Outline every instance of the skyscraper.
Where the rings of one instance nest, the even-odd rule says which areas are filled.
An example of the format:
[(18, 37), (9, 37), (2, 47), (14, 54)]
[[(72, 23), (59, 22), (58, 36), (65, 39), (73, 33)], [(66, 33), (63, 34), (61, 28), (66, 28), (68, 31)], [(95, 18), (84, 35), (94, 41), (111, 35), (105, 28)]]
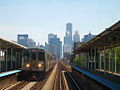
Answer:
[(36, 43), (32, 38), (28, 38), (27, 41), (27, 47), (31, 48), (35, 48), (36, 47)]
[(55, 49), (56, 53), (55, 54), (57, 59), (60, 59), (61, 55), (61, 46), (62, 48), (60, 38), (51, 38), (50, 41), (50, 45), (53, 45), (57, 48)]
[(72, 36), (72, 23), (67, 23), (66, 26), (66, 34), (64, 38), (64, 43), (63, 50), (63, 54), (64, 58), (68, 59), (70, 53), (71, 53), (73, 45)]
[(36, 42), (34, 42), (34, 40), (30, 38), (29, 39), (27, 34), (18, 34), (17, 40), (18, 38), (17, 42), (22, 45), (30, 48), (36, 47)]
[(72, 45), (72, 24), (71, 23), (67, 23), (66, 26), (66, 36), (64, 38), (64, 45), (67, 44), (68, 45)]
[(17, 40), (19, 44), (20, 44), (27, 47), (27, 43), (28, 35), (26, 34), (18, 34)]
[(57, 35), (51, 33), (49, 34), (48, 35), (48, 43), (50, 43), (50, 39), (53, 38), (57, 38)]
[(67, 34), (71, 36), (72, 36), (72, 23), (67, 23), (66, 26), (66, 37), (67, 35)]
[(57, 35), (51, 33), (49, 34), (48, 35), (48, 45), (46, 42), (45, 46), (46, 50), (53, 55), (56, 59), (60, 59), (62, 55), (61, 51), (62, 53), (62, 41), (61, 43), (60, 38), (57, 37)]
[(78, 31), (75, 31), (75, 33), (73, 37), (73, 41), (75, 42), (79, 42), (80, 40), (80, 36)]
[(84, 35), (84, 39), (83, 37), (82, 42), (87, 42), (96, 36), (97, 35), (92, 35), (90, 31), (88, 35)]

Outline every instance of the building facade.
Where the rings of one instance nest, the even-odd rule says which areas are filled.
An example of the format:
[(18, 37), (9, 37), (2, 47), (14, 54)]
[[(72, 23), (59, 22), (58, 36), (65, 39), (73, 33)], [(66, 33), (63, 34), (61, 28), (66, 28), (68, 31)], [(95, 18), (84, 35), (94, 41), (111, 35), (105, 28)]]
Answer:
[(87, 42), (96, 36), (97, 35), (92, 35), (89, 31), (89, 34), (88, 35), (84, 35), (84, 39), (83, 37), (82, 42)]
[(73, 37), (73, 41), (75, 42), (79, 42), (80, 40), (80, 36), (78, 31), (75, 31), (75, 33)]
[(30, 37), (26, 34), (18, 34), (17, 40), (18, 44), (20, 44), (29, 48), (35, 48), (36, 47), (36, 43), (32, 38), (28, 38)]
[(26, 34), (19, 34), (17, 38), (18, 45), (19, 44), (20, 44), (27, 47), (27, 43), (28, 35)]
[(29, 38), (27, 40), (27, 47), (31, 48), (35, 48), (36, 47), (36, 43), (33, 39)]
[(73, 41), (72, 43), (72, 23), (67, 23), (66, 26), (66, 34), (64, 38), (64, 45), (68, 44), (66, 45), (72, 45)]
[(48, 45), (46, 42), (45, 47), (48, 52), (54, 56), (54, 58), (59, 59), (61, 59), (62, 53), (62, 41), (61, 43), (60, 38), (57, 37), (57, 35), (51, 33), (49, 34), (48, 35)]
[(50, 43), (50, 39), (53, 38), (57, 38), (57, 35), (51, 33), (49, 34), (48, 35), (48, 43)]
[(68, 57), (71, 52), (73, 47), (72, 34), (72, 23), (67, 23), (66, 26), (66, 33), (64, 39), (63, 52), (63, 57), (67, 59), (68, 59)]

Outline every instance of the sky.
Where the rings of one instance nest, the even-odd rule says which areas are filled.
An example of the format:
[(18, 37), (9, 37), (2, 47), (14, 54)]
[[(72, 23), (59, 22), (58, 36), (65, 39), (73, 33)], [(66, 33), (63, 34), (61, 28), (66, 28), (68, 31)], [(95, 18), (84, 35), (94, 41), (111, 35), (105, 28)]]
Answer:
[(44, 43), (48, 41), (48, 34), (50, 33), (57, 34), (63, 42), (63, 38), (65, 35), (66, 27), (66, 23), (72, 23), (73, 27), (73, 32), (76, 30), (78, 30), (81, 38), (85, 35), (89, 33), (90, 30), (92, 34), (98, 34), (105, 30), (105, 28), (107, 28), (114, 24), (115, 23), (120, 20), (120, 0), (0, 0), (0, 36), (9, 40), (17, 40), (17, 34), (29, 34), (29, 37), (33, 38), (36, 42), (39, 42), (44, 45)]

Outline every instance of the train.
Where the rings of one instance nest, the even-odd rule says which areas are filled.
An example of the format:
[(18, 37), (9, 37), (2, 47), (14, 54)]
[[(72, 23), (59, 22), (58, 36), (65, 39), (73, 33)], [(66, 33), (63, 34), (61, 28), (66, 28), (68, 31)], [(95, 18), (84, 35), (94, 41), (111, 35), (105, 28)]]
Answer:
[(55, 63), (55, 62), (52, 57), (52, 55), (48, 54), (44, 49), (34, 48), (31, 48), (24, 50), (23, 55), (22, 66), (22, 70), (20, 74), (19, 76), (18, 74), (18, 78), (19, 80), (32, 81), (40, 81), (44, 79), (49, 71), (51, 70)]

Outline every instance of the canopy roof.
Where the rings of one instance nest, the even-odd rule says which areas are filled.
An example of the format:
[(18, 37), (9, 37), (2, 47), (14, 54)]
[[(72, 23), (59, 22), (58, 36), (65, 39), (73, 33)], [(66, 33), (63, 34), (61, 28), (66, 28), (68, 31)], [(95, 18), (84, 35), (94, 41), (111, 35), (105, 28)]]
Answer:
[(0, 37), (0, 44), (1, 48), (15, 48), (26, 49), (28, 48), (24, 46), (13, 42), (6, 39)]
[(89, 41), (80, 47), (76, 50), (75, 51), (75, 52), (86, 51), (92, 48), (105, 48), (103, 47), (108, 48), (118, 46), (120, 45), (120, 21), (119, 21), (113, 25), (112, 26), (108, 28), (104, 31)]

